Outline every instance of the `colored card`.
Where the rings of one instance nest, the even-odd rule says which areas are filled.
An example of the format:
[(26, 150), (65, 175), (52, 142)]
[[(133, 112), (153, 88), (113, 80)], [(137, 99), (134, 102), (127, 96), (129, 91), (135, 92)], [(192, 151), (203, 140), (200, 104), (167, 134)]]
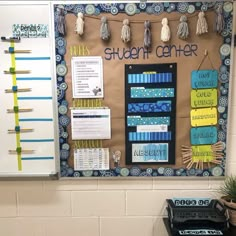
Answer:
[(191, 76), (191, 86), (193, 89), (216, 88), (218, 87), (218, 74), (217, 70), (194, 70), (196, 71), (192, 71)]
[(168, 150), (168, 143), (150, 143), (146, 144), (132, 144), (132, 162), (168, 162), (168, 155), (169, 157)]
[(203, 108), (201, 109), (195, 109), (191, 110), (191, 126), (194, 127), (203, 126), (207, 126), (216, 125), (217, 123), (217, 112), (216, 108)]
[(210, 107), (217, 106), (217, 89), (200, 89), (196, 90), (192, 90), (191, 93), (191, 107), (193, 108)]
[(206, 126), (208, 127), (203, 127), (191, 128), (191, 144), (193, 145), (208, 144), (212, 144), (217, 142), (217, 128), (212, 126)]
[(209, 162), (213, 160), (213, 152), (211, 146), (212, 145), (201, 145), (197, 146), (192, 146), (192, 161), (194, 162), (198, 162), (200, 161), (205, 162)]

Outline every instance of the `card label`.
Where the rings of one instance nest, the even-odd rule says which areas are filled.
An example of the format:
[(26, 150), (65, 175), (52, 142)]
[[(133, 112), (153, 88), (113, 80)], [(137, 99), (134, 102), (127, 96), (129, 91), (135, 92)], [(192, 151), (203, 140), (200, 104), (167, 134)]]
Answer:
[(200, 161), (205, 162), (209, 162), (213, 160), (213, 152), (211, 146), (212, 145), (202, 145), (198, 146), (192, 146), (192, 161), (194, 162), (198, 162)]
[(217, 128), (212, 126), (206, 126), (208, 127), (203, 127), (191, 128), (191, 143), (192, 145), (209, 144), (213, 144), (217, 142)]
[(218, 74), (217, 70), (194, 70), (196, 71), (192, 71), (191, 76), (191, 86), (193, 89), (210, 88), (217, 88), (218, 86)]
[(216, 125), (217, 123), (217, 112), (216, 108), (204, 108), (200, 109), (195, 109), (191, 110), (191, 125), (192, 127), (205, 126)]
[(146, 144), (132, 144), (132, 162), (168, 162), (168, 155), (169, 157), (168, 150), (168, 143), (150, 143)]
[(217, 89), (202, 89), (198, 90), (192, 90), (191, 93), (191, 107), (193, 108), (210, 107), (217, 106)]

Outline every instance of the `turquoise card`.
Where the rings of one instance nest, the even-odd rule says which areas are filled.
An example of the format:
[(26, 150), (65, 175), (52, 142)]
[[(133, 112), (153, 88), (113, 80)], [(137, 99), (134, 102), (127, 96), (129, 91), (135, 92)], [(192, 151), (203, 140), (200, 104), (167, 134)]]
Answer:
[(218, 86), (218, 74), (217, 70), (193, 70), (191, 74), (191, 85), (192, 89), (209, 88), (217, 88)]
[(201, 127), (191, 128), (191, 145), (211, 144), (213, 144), (217, 142), (217, 128), (213, 126), (207, 126), (205, 127)]

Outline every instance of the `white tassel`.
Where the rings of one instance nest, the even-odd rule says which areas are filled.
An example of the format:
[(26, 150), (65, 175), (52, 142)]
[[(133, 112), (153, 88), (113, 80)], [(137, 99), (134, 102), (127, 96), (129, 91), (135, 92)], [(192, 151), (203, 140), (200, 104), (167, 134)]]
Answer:
[(76, 28), (75, 30), (77, 34), (82, 35), (83, 35), (84, 31), (84, 24), (83, 17), (83, 13), (79, 12), (77, 15)]
[(129, 21), (128, 19), (124, 19), (123, 22), (123, 26), (121, 32), (121, 38), (124, 43), (126, 43), (130, 41), (131, 39), (131, 35), (130, 30)]
[(208, 26), (205, 16), (204, 12), (200, 12), (198, 15), (198, 19), (197, 23), (196, 34), (199, 35), (203, 34), (208, 32)]
[(161, 37), (161, 40), (164, 42), (168, 42), (170, 40), (171, 36), (170, 28), (169, 28), (168, 24), (168, 20), (167, 18), (163, 18), (162, 21)]

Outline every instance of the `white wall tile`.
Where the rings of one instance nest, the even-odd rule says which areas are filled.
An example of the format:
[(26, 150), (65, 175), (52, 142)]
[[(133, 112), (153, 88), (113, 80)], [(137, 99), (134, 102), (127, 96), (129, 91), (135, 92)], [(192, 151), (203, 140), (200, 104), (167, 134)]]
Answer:
[(46, 220), (45, 219), (46, 236), (55, 236), (53, 235), (60, 236), (70, 236), (74, 235), (89, 236), (99, 236), (99, 219), (97, 218), (73, 218), (69, 217), (71, 218), (58, 218), (52, 219), (50, 218)]
[(153, 180), (148, 178), (148, 179), (145, 180), (143, 179), (138, 180), (140, 179), (134, 178), (136, 179), (103, 179), (105, 180), (99, 179), (98, 182), (98, 188), (101, 189), (108, 189), (112, 190), (125, 189), (152, 189), (153, 187)]
[(38, 219), (20, 218), (14, 218), (8, 219), (0, 218), (0, 235), (5, 236), (45, 236), (45, 233), (43, 225), (42, 220)]
[(41, 191), (43, 186), (42, 181), (0, 181), (0, 190), (1, 192), (10, 191), (16, 192), (17, 191)]
[(19, 207), (18, 205), (19, 215), (22, 216), (46, 216), (44, 217), (51, 216), (71, 216), (71, 215), (70, 192), (57, 192), (49, 191), (45, 192), (43, 191), (39, 191), (37, 192), (35, 191), (30, 193), (28, 192), (19, 192), (18, 195), (18, 199)]
[(12, 217), (17, 216), (17, 207), (16, 203), (17, 201), (16, 197), (16, 193), (12, 191), (13, 192), (5, 192), (1, 191), (0, 198), (0, 217)]
[(68, 180), (50, 181), (45, 181), (44, 184), (44, 189), (47, 191), (53, 190), (54, 191), (68, 191), (87, 190), (97, 190), (98, 185), (98, 181), (97, 179), (91, 180), (78, 179), (74, 179), (72, 180)]
[(143, 191), (127, 191), (127, 215), (130, 216), (162, 216), (166, 214), (166, 199), (174, 197), (176, 192), (179, 192), (177, 191), (173, 191), (167, 190), (163, 191), (159, 190), (153, 191), (145, 191), (141, 190)]
[(101, 192), (88, 191), (84, 192), (72, 192), (72, 212), (73, 216), (118, 216), (125, 215), (125, 192), (121, 191), (107, 191)]
[(166, 227), (168, 227), (170, 226), (166, 225), (168, 226), (165, 226), (163, 219), (164, 218), (154, 218), (154, 224), (153, 228), (154, 234), (152, 235), (159, 236), (168, 236), (168, 232)]
[[(153, 221), (152, 217), (116, 217), (114, 218), (101, 218), (101, 235), (99, 236), (122, 236), (120, 235), (127, 236), (131, 235), (140, 236), (154, 236), (153, 231)], [(154, 235), (157, 236), (162, 236), (160, 235)]]
[(154, 181), (153, 188), (156, 189), (170, 190), (187, 189), (209, 189), (209, 179), (207, 178), (200, 178), (202, 179), (196, 178), (191, 178), (188, 177), (184, 178), (172, 178), (171, 180), (167, 178), (165, 179), (154, 179)]

